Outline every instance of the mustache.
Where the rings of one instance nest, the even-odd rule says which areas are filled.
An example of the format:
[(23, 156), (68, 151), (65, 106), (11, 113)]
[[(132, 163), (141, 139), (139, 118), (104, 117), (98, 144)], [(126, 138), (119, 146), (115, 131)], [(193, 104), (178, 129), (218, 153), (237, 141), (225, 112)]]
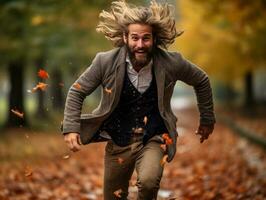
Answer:
[(135, 53), (136, 52), (140, 52), (145, 53), (149, 52), (149, 49), (147, 48), (137, 48), (139, 49), (134, 49), (133, 52)]

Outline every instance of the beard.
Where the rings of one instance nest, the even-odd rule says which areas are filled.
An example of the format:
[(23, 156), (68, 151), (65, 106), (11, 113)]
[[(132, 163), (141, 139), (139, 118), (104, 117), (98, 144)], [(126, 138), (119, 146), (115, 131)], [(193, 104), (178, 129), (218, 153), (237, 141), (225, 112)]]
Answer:
[[(129, 58), (134, 68), (135, 67), (141, 67), (141, 68), (147, 65), (150, 61), (152, 57), (153, 49), (153, 47), (148, 47), (136, 48), (132, 47), (127, 44), (126, 45), (128, 52)], [(136, 55), (137, 52), (137, 54), (139, 53), (141, 55)]]

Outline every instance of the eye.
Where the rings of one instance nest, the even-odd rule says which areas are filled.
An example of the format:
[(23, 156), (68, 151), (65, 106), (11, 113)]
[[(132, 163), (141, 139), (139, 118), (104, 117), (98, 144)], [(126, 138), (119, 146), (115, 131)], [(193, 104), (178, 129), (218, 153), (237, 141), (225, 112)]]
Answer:
[(150, 39), (150, 37), (144, 37), (143, 40), (145, 41), (149, 41)]
[(134, 36), (133, 36), (130, 38), (134, 41), (137, 41), (138, 39), (138, 37)]

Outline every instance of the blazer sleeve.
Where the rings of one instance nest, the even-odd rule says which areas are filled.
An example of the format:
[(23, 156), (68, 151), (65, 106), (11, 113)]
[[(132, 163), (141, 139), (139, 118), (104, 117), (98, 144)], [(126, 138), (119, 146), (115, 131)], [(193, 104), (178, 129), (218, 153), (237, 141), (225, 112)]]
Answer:
[[(89, 95), (100, 85), (102, 80), (102, 76), (100, 58), (100, 54), (97, 54), (91, 64), (82, 74), (69, 89), (66, 100), (64, 112), (64, 117), (62, 125), (61, 130), (63, 134), (74, 132), (80, 133), (80, 121), (81, 111), (84, 99)], [(76, 86), (74, 85), (78, 85), (78, 87)]]
[(181, 54), (177, 53), (175, 57), (176, 57), (176, 61), (174, 62), (178, 64), (175, 69), (178, 71), (174, 74), (177, 74), (177, 79), (182, 81), (189, 85), (193, 86), (197, 99), (197, 103), (200, 114), (200, 124), (203, 125), (207, 125), (216, 123), (213, 105), (213, 100), (212, 91), (210, 83), (208, 76), (204, 71), (194, 64), (184, 58)]

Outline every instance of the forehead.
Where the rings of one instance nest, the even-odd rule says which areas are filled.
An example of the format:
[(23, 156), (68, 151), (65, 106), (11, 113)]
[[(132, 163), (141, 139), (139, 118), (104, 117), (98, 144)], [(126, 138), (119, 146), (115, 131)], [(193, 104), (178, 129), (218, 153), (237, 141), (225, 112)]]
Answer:
[(129, 34), (145, 35), (152, 35), (152, 27), (150, 25), (142, 24), (130, 24), (128, 27)]

